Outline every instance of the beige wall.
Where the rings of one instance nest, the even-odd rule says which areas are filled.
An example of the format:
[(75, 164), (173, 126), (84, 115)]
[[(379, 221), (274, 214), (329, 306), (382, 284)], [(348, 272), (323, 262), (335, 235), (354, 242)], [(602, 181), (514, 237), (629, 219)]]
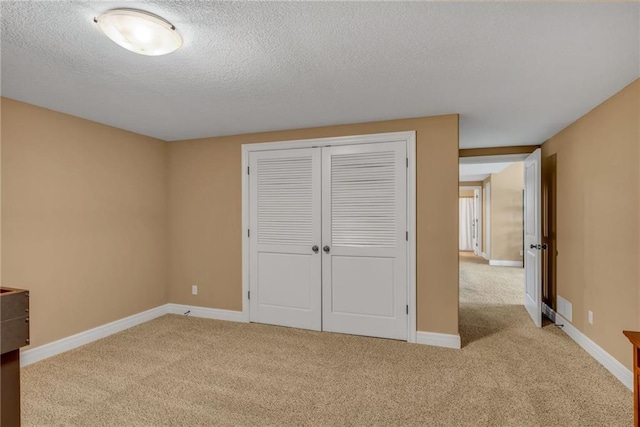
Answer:
[(524, 166), (522, 162), (516, 162), (499, 173), (491, 175), (490, 207), (491, 211), (490, 218), (491, 223), (490, 232), (491, 260), (522, 261), (523, 257), (520, 253), (523, 247), (523, 201), (522, 194), (524, 187)]
[[(171, 302), (240, 311), (242, 304), (241, 279), (241, 235), (241, 144), (413, 130), (417, 130), (417, 321), (419, 330), (454, 334), (458, 332), (458, 115), (443, 116), (243, 135), (176, 142), (169, 143), (171, 269), (169, 290)], [(199, 285), (199, 295), (191, 296), (191, 287), (195, 284)]]
[[(639, 250), (640, 234), (640, 79), (636, 81), (594, 109), (541, 146), (544, 158), (557, 153), (557, 294), (573, 304), (573, 325), (629, 368), (633, 368), (631, 346), (622, 334), (623, 329), (640, 330), (640, 254)], [(587, 323), (587, 310), (594, 312), (594, 325)]]
[(2, 285), (26, 288), (31, 291), (31, 344), (38, 346), (166, 303), (167, 229), (166, 144), (161, 141), (4, 98), (1, 102), (2, 112)]

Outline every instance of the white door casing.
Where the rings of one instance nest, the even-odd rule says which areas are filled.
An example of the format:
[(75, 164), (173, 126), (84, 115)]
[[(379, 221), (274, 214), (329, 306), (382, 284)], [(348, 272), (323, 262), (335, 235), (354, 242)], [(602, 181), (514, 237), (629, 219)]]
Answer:
[(476, 201), (476, 215), (475, 219), (476, 225), (476, 244), (475, 248), (473, 252), (478, 256), (482, 256), (482, 187), (477, 188), (473, 191), (473, 195)]
[(485, 239), (485, 245), (484, 249), (485, 255), (485, 259), (490, 260), (491, 258), (491, 183), (489, 182), (484, 185), (485, 197)]
[[(471, 205), (472, 207), (471, 218), (470, 222), (471, 228), (471, 250), (477, 255), (477, 221), (476, 223), (477, 208), (475, 198), (474, 198)], [(475, 190), (474, 195), (475, 197)]]
[(524, 304), (537, 327), (542, 327), (542, 314), (541, 279), (542, 261), (541, 228), (541, 149), (536, 149), (524, 162), (524, 217), (524, 239), (525, 291)]
[(481, 243), (481, 220), (480, 222), (482, 206), (480, 195), (482, 191), (478, 189), (474, 189), (474, 216), (473, 220), (474, 222), (473, 247), (473, 251), (476, 256), (480, 256), (481, 254), (480, 241)]
[(474, 212), (472, 222), (472, 249), (475, 255), (479, 256), (483, 256), (481, 245), (482, 245), (483, 235), (482, 231), (483, 217), (483, 207), (482, 203), (483, 191), (483, 186), (460, 186), (459, 190), (473, 190), (474, 194), (474, 199), (473, 208)]
[(310, 148), (256, 152), (250, 153), (250, 228), (254, 233), (250, 238), (250, 321), (255, 322), (317, 330), (321, 330), (321, 257), (319, 248), (321, 236), (320, 181), (320, 148)]
[(407, 180), (406, 155), (406, 145), (403, 141), (352, 146), (326, 147), (322, 149), (322, 222), (323, 257), (322, 261), (323, 291), (323, 330), (328, 331), (407, 340), (407, 241), (406, 184)]

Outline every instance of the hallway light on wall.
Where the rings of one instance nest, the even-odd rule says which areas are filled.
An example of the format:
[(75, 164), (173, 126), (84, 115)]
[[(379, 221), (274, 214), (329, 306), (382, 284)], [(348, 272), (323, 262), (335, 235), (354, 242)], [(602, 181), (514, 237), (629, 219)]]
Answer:
[(143, 11), (131, 9), (114, 9), (105, 12), (94, 19), (99, 29), (108, 37), (123, 48), (136, 53), (149, 56), (156, 56), (168, 54), (176, 50), (182, 46), (183, 41), (181, 36), (173, 25), (159, 16)]

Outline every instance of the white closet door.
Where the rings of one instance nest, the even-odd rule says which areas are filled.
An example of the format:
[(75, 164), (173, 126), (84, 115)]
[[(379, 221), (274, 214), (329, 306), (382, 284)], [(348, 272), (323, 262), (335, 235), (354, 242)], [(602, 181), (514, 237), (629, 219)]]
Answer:
[(406, 144), (402, 142), (352, 145), (322, 148), (322, 163), (323, 257), (322, 266), (323, 330), (328, 331), (407, 340), (407, 305), (406, 186)]
[(320, 245), (321, 216), (320, 148), (254, 152), (250, 154), (250, 262), (250, 321), (278, 325), (308, 329), (321, 330), (321, 254), (318, 247), (315, 252), (312, 247)]

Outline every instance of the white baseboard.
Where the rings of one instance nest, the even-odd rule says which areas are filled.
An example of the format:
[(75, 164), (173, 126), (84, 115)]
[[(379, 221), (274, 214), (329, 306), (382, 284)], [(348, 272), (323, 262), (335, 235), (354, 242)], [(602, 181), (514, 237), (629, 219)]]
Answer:
[(588, 353), (608, 370), (629, 389), (633, 391), (633, 376), (632, 372), (616, 359), (576, 328), (566, 319), (549, 308), (548, 309), (553, 313), (556, 325), (563, 325), (561, 329)]
[(169, 303), (104, 325), (40, 346), (30, 349), (21, 352), (21, 366), (26, 366), (39, 361), (73, 349), (146, 322), (167, 314), (183, 314), (188, 311), (190, 316), (229, 321), (242, 322), (249, 322), (243, 312), (201, 307), (196, 307)]
[(184, 315), (185, 313), (189, 312), (189, 316), (211, 319), (247, 323), (248, 319), (243, 312), (229, 310), (208, 308), (204, 307), (192, 306), (170, 303), (166, 305), (168, 308), (167, 313)]
[(457, 349), (461, 349), (461, 340), (459, 335), (436, 333), (431, 332), (427, 332), (417, 331), (416, 343), (419, 344), (430, 345), (434, 346), (450, 348)]
[(483, 252), (481, 255), (485, 260), (489, 260), (490, 259), (487, 253)]
[(497, 266), (516, 267), (523, 267), (523, 261), (500, 260), (489, 260), (489, 265), (492, 266)]
[(81, 346), (151, 320), (161, 316), (167, 314), (167, 305), (164, 305), (109, 323), (94, 328), (56, 341), (27, 350), (21, 351), (21, 366), (25, 366), (70, 350)]

